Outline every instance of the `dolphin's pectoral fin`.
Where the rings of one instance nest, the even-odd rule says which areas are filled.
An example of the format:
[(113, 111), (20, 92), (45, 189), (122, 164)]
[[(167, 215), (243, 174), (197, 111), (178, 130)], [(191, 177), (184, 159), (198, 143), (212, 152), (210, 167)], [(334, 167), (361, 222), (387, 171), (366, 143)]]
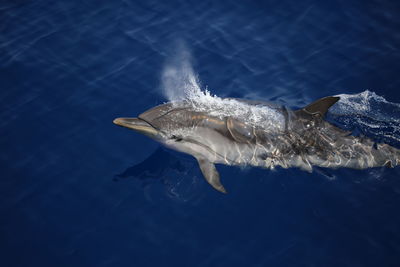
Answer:
[(218, 171), (216, 169), (215, 165), (206, 159), (204, 158), (197, 158), (201, 171), (208, 183), (212, 186), (217, 190), (223, 193), (227, 193), (227, 192), (221, 183)]
[(330, 96), (319, 99), (303, 108), (303, 109), (296, 111), (298, 113), (305, 112), (312, 115), (318, 114), (322, 116), (323, 117), (331, 106), (337, 102), (340, 98), (341, 97)]

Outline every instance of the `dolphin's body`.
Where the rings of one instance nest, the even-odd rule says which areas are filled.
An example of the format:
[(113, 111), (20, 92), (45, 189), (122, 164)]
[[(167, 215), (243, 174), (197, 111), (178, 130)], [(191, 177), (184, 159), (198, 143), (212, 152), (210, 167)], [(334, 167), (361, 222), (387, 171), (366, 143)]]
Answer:
[(229, 116), (227, 113), (204, 109), (200, 110), (189, 101), (182, 101), (178, 103), (167, 103), (153, 108), (141, 114), (136, 118), (115, 118), (114, 123), (140, 132), (162, 143), (171, 148), (191, 155), (195, 157), (206, 180), (217, 190), (226, 193), (214, 164), (239, 165), (248, 165), (267, 168), (272, 168), (279, 166), (283, 168), (295, 167), (312, 172), (312, 166), (331, 168), (345, 167), (359, 169), (382, 166), (394, 167), (400, 163), (400, 150), (385, 144), (376, 144), (371, 139), (353, 136), (348, 132), (334, 126), (323, 119), (328, 109), (339, 100), (339, 97), (325, 97), (297, 111), (293, 111), (284, 107), (277, 107), (264, 103), (230, 99), (228, 103), (236, 102), (249, 108), (250, 113), (254, 111), (253, 107), (269, 109), (275, 115), (270, 120), (267, 116), (264, 123), (255, 124), (247, 122), (248, 117)]

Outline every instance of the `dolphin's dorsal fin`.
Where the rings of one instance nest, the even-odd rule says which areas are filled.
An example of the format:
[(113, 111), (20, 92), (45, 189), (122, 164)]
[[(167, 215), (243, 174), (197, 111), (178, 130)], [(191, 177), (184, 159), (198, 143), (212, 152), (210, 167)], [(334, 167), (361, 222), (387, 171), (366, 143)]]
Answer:
[(220, 180), (219, 174), (215, 167), (215, 165), (206, 159), (204, 158), (197, 158), (200, 168), (207, 182), (217, 190), (223, 193), (227, 193), (227, 192), (221, 183)]
[(323, 117), (331, 106), (337, 102), (340, 98), (341, 97), (332, 96), (328, 96), (330, 97), (325, 97), (317, 100), (303, 108), (303, 109), (296, 111), (296, 113), (301, 112), (305, 112), (312, 115), (318, 114)]

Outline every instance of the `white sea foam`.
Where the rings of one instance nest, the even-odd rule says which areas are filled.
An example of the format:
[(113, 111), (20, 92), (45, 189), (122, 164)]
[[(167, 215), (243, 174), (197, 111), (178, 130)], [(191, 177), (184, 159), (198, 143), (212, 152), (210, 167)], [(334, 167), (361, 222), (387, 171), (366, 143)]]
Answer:
[(349, 117), (343, 122), (353, 128), (361, 128), (364, 134), (369, 134), (378, 138), (381, 138), (387, 141), (400, 142), (400, 104), (387, 101), (384, 97), (380, 96), (373, 92), (367, 90), (357, 94), (343, 94), (337, 95), (341, 98), (339, 102), (332, 107), (329, 111), (334, 114), (339, 115), (343, 115)]
[(231, 117), (243, 120), (248, 124), (272, 130), (280, 130), (284, 128), (284, 117), (282, 113), (271, 107), (264, 105), (254, 105), (234, 99), (224, 99), (211, 94), (208, 90), (191, 92), (187, 95), (187, 99), (192, 105), (195, 110), (202, 112), (208, 112), (210, 115), (222, 118), (230, 116)]
[(348, 113), (356, 113), (370, 116), (371, 117), (385, 120), (390, 119), (395, 121), (399, 121), (399, 119), (396, 115), (400, 114), (400, 104), (387, 101), (384, 97), (380, 96), (373, 92), (367, 90), (357, 94), (344, 94), (336, 95), (340, 97), (340, 101), (334, 106), (332, 108), (335, 112)]

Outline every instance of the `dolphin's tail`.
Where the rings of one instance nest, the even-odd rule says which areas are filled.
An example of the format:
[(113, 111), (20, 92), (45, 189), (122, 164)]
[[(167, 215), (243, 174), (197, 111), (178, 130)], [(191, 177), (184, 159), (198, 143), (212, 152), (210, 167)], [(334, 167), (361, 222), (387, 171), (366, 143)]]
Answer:
[(388, 167), (393, 168), (399, 165), (400, 165), (400, 150), (387, 144), (377, 144), (375, 148), (371, 150), (371, 155), (374, 160), (375, 164), (371, 167), (385, 166)]

